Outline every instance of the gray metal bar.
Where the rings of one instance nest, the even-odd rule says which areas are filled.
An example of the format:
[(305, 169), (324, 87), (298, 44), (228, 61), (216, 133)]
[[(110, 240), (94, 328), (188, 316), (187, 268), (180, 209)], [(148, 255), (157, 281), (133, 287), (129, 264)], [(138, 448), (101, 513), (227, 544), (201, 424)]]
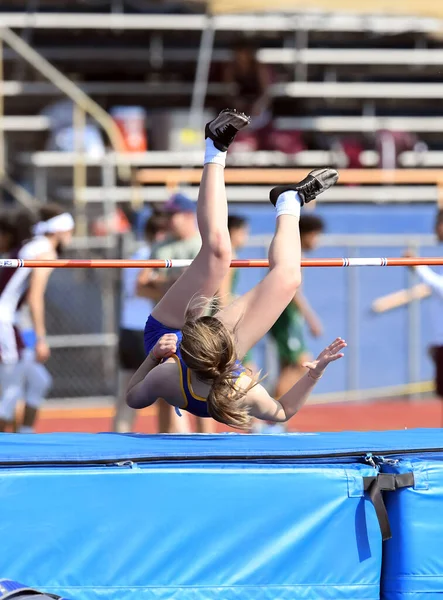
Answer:
[[(108, 224), (112, 219), (117, 207), (117, 203), (111, 194), (108, 195), (110, 189), (113, 189), (116, 185), (116, 176), (113, 163), (105, 157), (102, 162), (102, 175), (103, 197), (104, 200), (103, 205), (103, 217)], [(111, 237), (115, 238), (115, 234)]]
[[(115, 292), (117, 287), (115, 278), (120, 276), (121, 274), (111, 272), (104, 274), (102, 300), (103, 304), (102, 319), (103, 327), (104, 331), (113, 333), (117, 337), (116, 332), (117, 320), (117, 308), (119, 304), (117, 301)], [(102, 174), (105, 197), (107, 194), (107, 190), (116, 185), (116, 173), (112, 161), (104, 160)], [(103, 363), (104, 371), (108, 379), (112, 379), (116, 377), (115, 366), (115, 356), (111, 354), (107, 353), (103, 357)], [(104, 217), (107, 223), (111, 223), (117, 209), (117, 202), (104, 202)], [(105, 237), (110, 241), (110, 245), (107, 250), (107, 257), (111, 258), (117, 247), (117, 234), (111, 233)]]
[(208, 83), (209, 75), (215, 32), (212, 18), (209, 17), (205, 28), (202, 34), (197, 63), (196, 73), (195, 77), (189, 116), (189, 127), (195, 129), (199, 129), (202, 125), (202, 115), (204, 108)]
[[(358, 247), (371, 247), (382, 246), (395, 247), (402, 246), (406, 247), (411, 246), (417, 247), (424, 246), (434, 246), (437, 238), (432, 234), (344, 234), (324, 234), (319, 237), (320, 247), (343, 247), (344, 245)], [(265, 234), (266, 235), (252, 235), (248, 240), (248, 246), (252, 247), (269, 246), (273, 236)]]
[(82, 408), (81, 404), (84, 403), (88, 409), (92, 403), (96, 409), (98, 404), (102, 404), (106, 407), (113, 407), (115, 403), (115, 396), (80, 396), (78, 397), (60, 397), (48, 398), (44, 408), (51, 409), (59, 408), (66, 409), (67, 415), (72, 408)]
[[(116, 329), (118, 321), (117, 316), (117, 308), (119, 304), (116, 297), (117, 282), (116, 278), (122, 275), (111, 272), (103, 274), (102, 287), (102, 329), (114, 336), (118, 340)], [(105, 199), (107, 195), (107, 190), (113, 188), (116, 184), (116, 174), (113, 161), (105, 159), (103, 162), (102, 175), (102, 180)], [(107, 352), (102, 355), (103, 367), (107, 380), (115, 380), (115, 385), (117, 385), (115, 363), (115, 354)], [(106, 224), (111, 224), (117, 209), (117, 202), (103, 202), (103, 213)], [(106, 254), (110, 259), (116, 250), (118, 241), (115, 233), (108, 233), (106, 237), (110, 242)]]
[(70, 244), (70, 249), (107, 249), (112, 246), (112, 241), (106, 238), (100, 237), (81, 237), (75, 236)]
[(47, 186), (47, 180), (48, 172), (46, 167), (38, 167), (34, 165), (33, 168), (34, 189), (34, 193), (36, 197), (41, 202), (46, 203), (48, 199)]
[[(217, 29), (228, 31), (251, 31), (274, 32), (293, 31), (296, 27), (317, 31), (354, 32), (370, 31), (390, 33), (403, 33), (407, 31), (425, 32), (440, 31), (441, 23), (439, 19), (422, 17), (395, 15), (345, 14), (319, 11), (315, 13), (298, 13), (293, 16), (286, 14), (247, 14), (219, 15), (215, 17)], [(22, 28), (30, 25), (34, 28), (51, 29), (84, 29), (103, 30), (107, 29), (152, 31), (156, 30), (195, 31), (203, 30), (206, 21), (203, 15), (144, 14), (69, 13), (39, 12), (29, 15), (22, 12), (3, 12), (0, 21), (11, 28)]]
[[(412, 301), (408, 305), (408, 383), (417, 383), (420, 379), (421, 349), (420, 347), (421, 329), (420, 300), (417, 299)], [(413, 269), (408, 269), (407, 278), (409, 288), (418, 283), (418, 278)], [(409, 244), (414, 253), (418, 253), (418, 244)], [(412, 399), (417, 399), (420, 395), (414, 392), (411, 396)]]
[(307, 69), (308, 69), (306, 61), (303, 61), (302, 56), (303, 51), (305, 51), (308, 45), (308, 31), (303, 29), (297, 29), (295, 32), (295, 43), (296, 51), (295, 66), (294, 73), (295, 81), (307, 81)]
[[(347, 326), (347, 341), (350, 347), (354, 348), (355, 351), (347, 353), (347, 391), (353, 391), (358, 390), (360, 363), (358, 349), (360, 345), (360, 330), (359, 307), (359, 269), (350, 269), (347, 273), (347, 304), (348, 308), (347, 315), (348, 319)], [(356, 248), (352, 245), (347, 247), (347, 255), (352, 258), (357, 256)]]
[[(369, 204), (389, 202), (404, 205), (411, 203), (431, 203), (435, 206), (438, 199), (438, 189), (436, 185), (419, 186), (396, 186), (366, 186), (360, 187), (344, 186), (333, 188), (326, 191), (322, 198), (322, 204), (329, 203), (345, 203), (352, 204), (356, 202), (364, 202)], [(229, 202), (254, 203), (264, 203), (269, 204), (269, 185), (254, 186), (228, 185)], [(142, 201), (151, 201), (154, 197), (157, 202), (167, 201), (170, 197), (170, 190), (163, 183), (162, 185), (142, 186), (137, 190)], [(128, 186), (120, 186), (110, 190), (111, 195), (119, 202), (131, 201), (133, 197), (133, 190)], [(100, 187), (88, 186), (84, 191), (84, 202), (103, 202), (103, 191)], [(72, 187), (59, 187), (59, 196), (64, 199), (72, 200)], [(187, 186), (187, 193), (191, 199), (196, 200), (198, 195), (198, 186)]]
[(47, 339), (48, 345), (52, 348), (71, 348), (94, 347), (112, 347), (117, 343), (118, 337), (115, 333), (99, 333), (95, 334), (72, 334), (48, 336)]

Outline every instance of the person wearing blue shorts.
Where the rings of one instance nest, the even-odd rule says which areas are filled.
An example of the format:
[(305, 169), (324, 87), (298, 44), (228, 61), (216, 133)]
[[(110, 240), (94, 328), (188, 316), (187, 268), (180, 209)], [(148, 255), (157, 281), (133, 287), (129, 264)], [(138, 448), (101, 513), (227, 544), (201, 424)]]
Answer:
[(26, 305), (21, 309), (19, 323), (19, 328), (24, 345), (21, 358), (22, 370), (22, 397), (25, 401), (25, 405), (21, 423), (16, 425), (18, 433), (33, 433), (40, 409), (52, 384), (52, 378), (47, 368), (36, 360), (35, 351), (35, 346), (37, 341), (37, 337), (33, 328), (31, 318), (29, 314), (29, 309)]
[(307, 374), (277, 401), (268, 394), (257, 376), (247, 373), (240, 362), (249, 350), (266, 334), (292, 299), (301, 281), (301, 254), (299, 228), (300, 210), (304, 203), (312, 200), (336, 182), (339, 173), (332, 169), (320, 169), (313, 171), (298, 184), (277, 187), (270, 191), (270, 202), (277, 208), (276, 231), (269, 252), (270, 270), (260, 283), (214, 315), (208, 314), (208, 304), (218, 290), (230, 267), (232, 253), (227, 224), (228, 216), (224, 177), (226, 153), (237, 132), (248, 125), (249, 117), (228, 108), (205, 126), (206, 150), (197, 208), (197, 218), (202, 244), (197, 257), (157, 304), (147, 322), (145, 329), (145, 349), (148, 356), (133, 377), (128, 387), (127, 404), (133, 408), (140, 409), (153, 404), (160, 397), (179, 410), (184, 410), (201, 417), (211, 417), (223, 424), (248, 431), (253, 418), (285, 423), (301, 408), (328, 364), (342, 357), (346, 342), (339, 337), (321, 352), (317, 359), (306, 363)]

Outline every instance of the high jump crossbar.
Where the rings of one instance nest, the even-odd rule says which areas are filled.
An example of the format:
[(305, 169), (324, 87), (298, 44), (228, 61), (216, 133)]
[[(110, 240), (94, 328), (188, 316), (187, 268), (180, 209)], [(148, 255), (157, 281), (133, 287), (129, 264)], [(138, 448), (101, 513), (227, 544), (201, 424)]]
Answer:
[[(193, 261), (180, 259), (153, 260), (94, 259), (32, 260), (16, 259), (0, 259), (0, 268), (153, 268), (157, 269), (166, 268), (182, 268), (190, 266)], [(351, 267), (396, 266), (436, 266), (443, 265), (443, 257), (415, 257), (411, 258), (340, 258), (306, 259), (301, 261), (301, 267)], [(270, 267), (267, 259), (242, 259), (232, 261), (230, 267), (235, 268), (245, 268)]]

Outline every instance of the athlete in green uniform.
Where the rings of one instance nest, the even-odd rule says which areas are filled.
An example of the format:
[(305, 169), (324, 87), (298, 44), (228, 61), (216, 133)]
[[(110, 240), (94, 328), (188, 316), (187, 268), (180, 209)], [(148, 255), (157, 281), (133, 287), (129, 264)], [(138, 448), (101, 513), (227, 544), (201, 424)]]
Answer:
[[(309, 327), (311, 334), (318, 338), (322, 333), (322, 326), (318, 317), (312, 309), (300, 290), (272, 328), (270, 333), (276, 342), (280, 372), (275, 394), (278, 399), (289, 390), (306, 372), (303, 363), (312, 359), (306, 345), (304, 333), (305, 323)], [(302, 252), (308, 252), (314, 250), (318, 244), (318, 239), (324, 228), (323, 222), (317, 215), (301, 215), (300, 222), (300, 235)]]

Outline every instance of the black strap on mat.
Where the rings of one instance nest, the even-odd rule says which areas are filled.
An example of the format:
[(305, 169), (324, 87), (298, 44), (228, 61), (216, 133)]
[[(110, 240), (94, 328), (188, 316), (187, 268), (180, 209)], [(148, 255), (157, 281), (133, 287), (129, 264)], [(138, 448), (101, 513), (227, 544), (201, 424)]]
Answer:
[(389, 540), (392, 536), (388, 515), (382, 493), (384, 491), (394, 491), (397, 489), (414, 486), (414, 475), (412, 471), (407, 473), (399, 474), (380, 473), (375, 477), (364, 477), (364, 490), (369, 492), (369, 495), (375, 509), (381, 532), (383, 541)]

